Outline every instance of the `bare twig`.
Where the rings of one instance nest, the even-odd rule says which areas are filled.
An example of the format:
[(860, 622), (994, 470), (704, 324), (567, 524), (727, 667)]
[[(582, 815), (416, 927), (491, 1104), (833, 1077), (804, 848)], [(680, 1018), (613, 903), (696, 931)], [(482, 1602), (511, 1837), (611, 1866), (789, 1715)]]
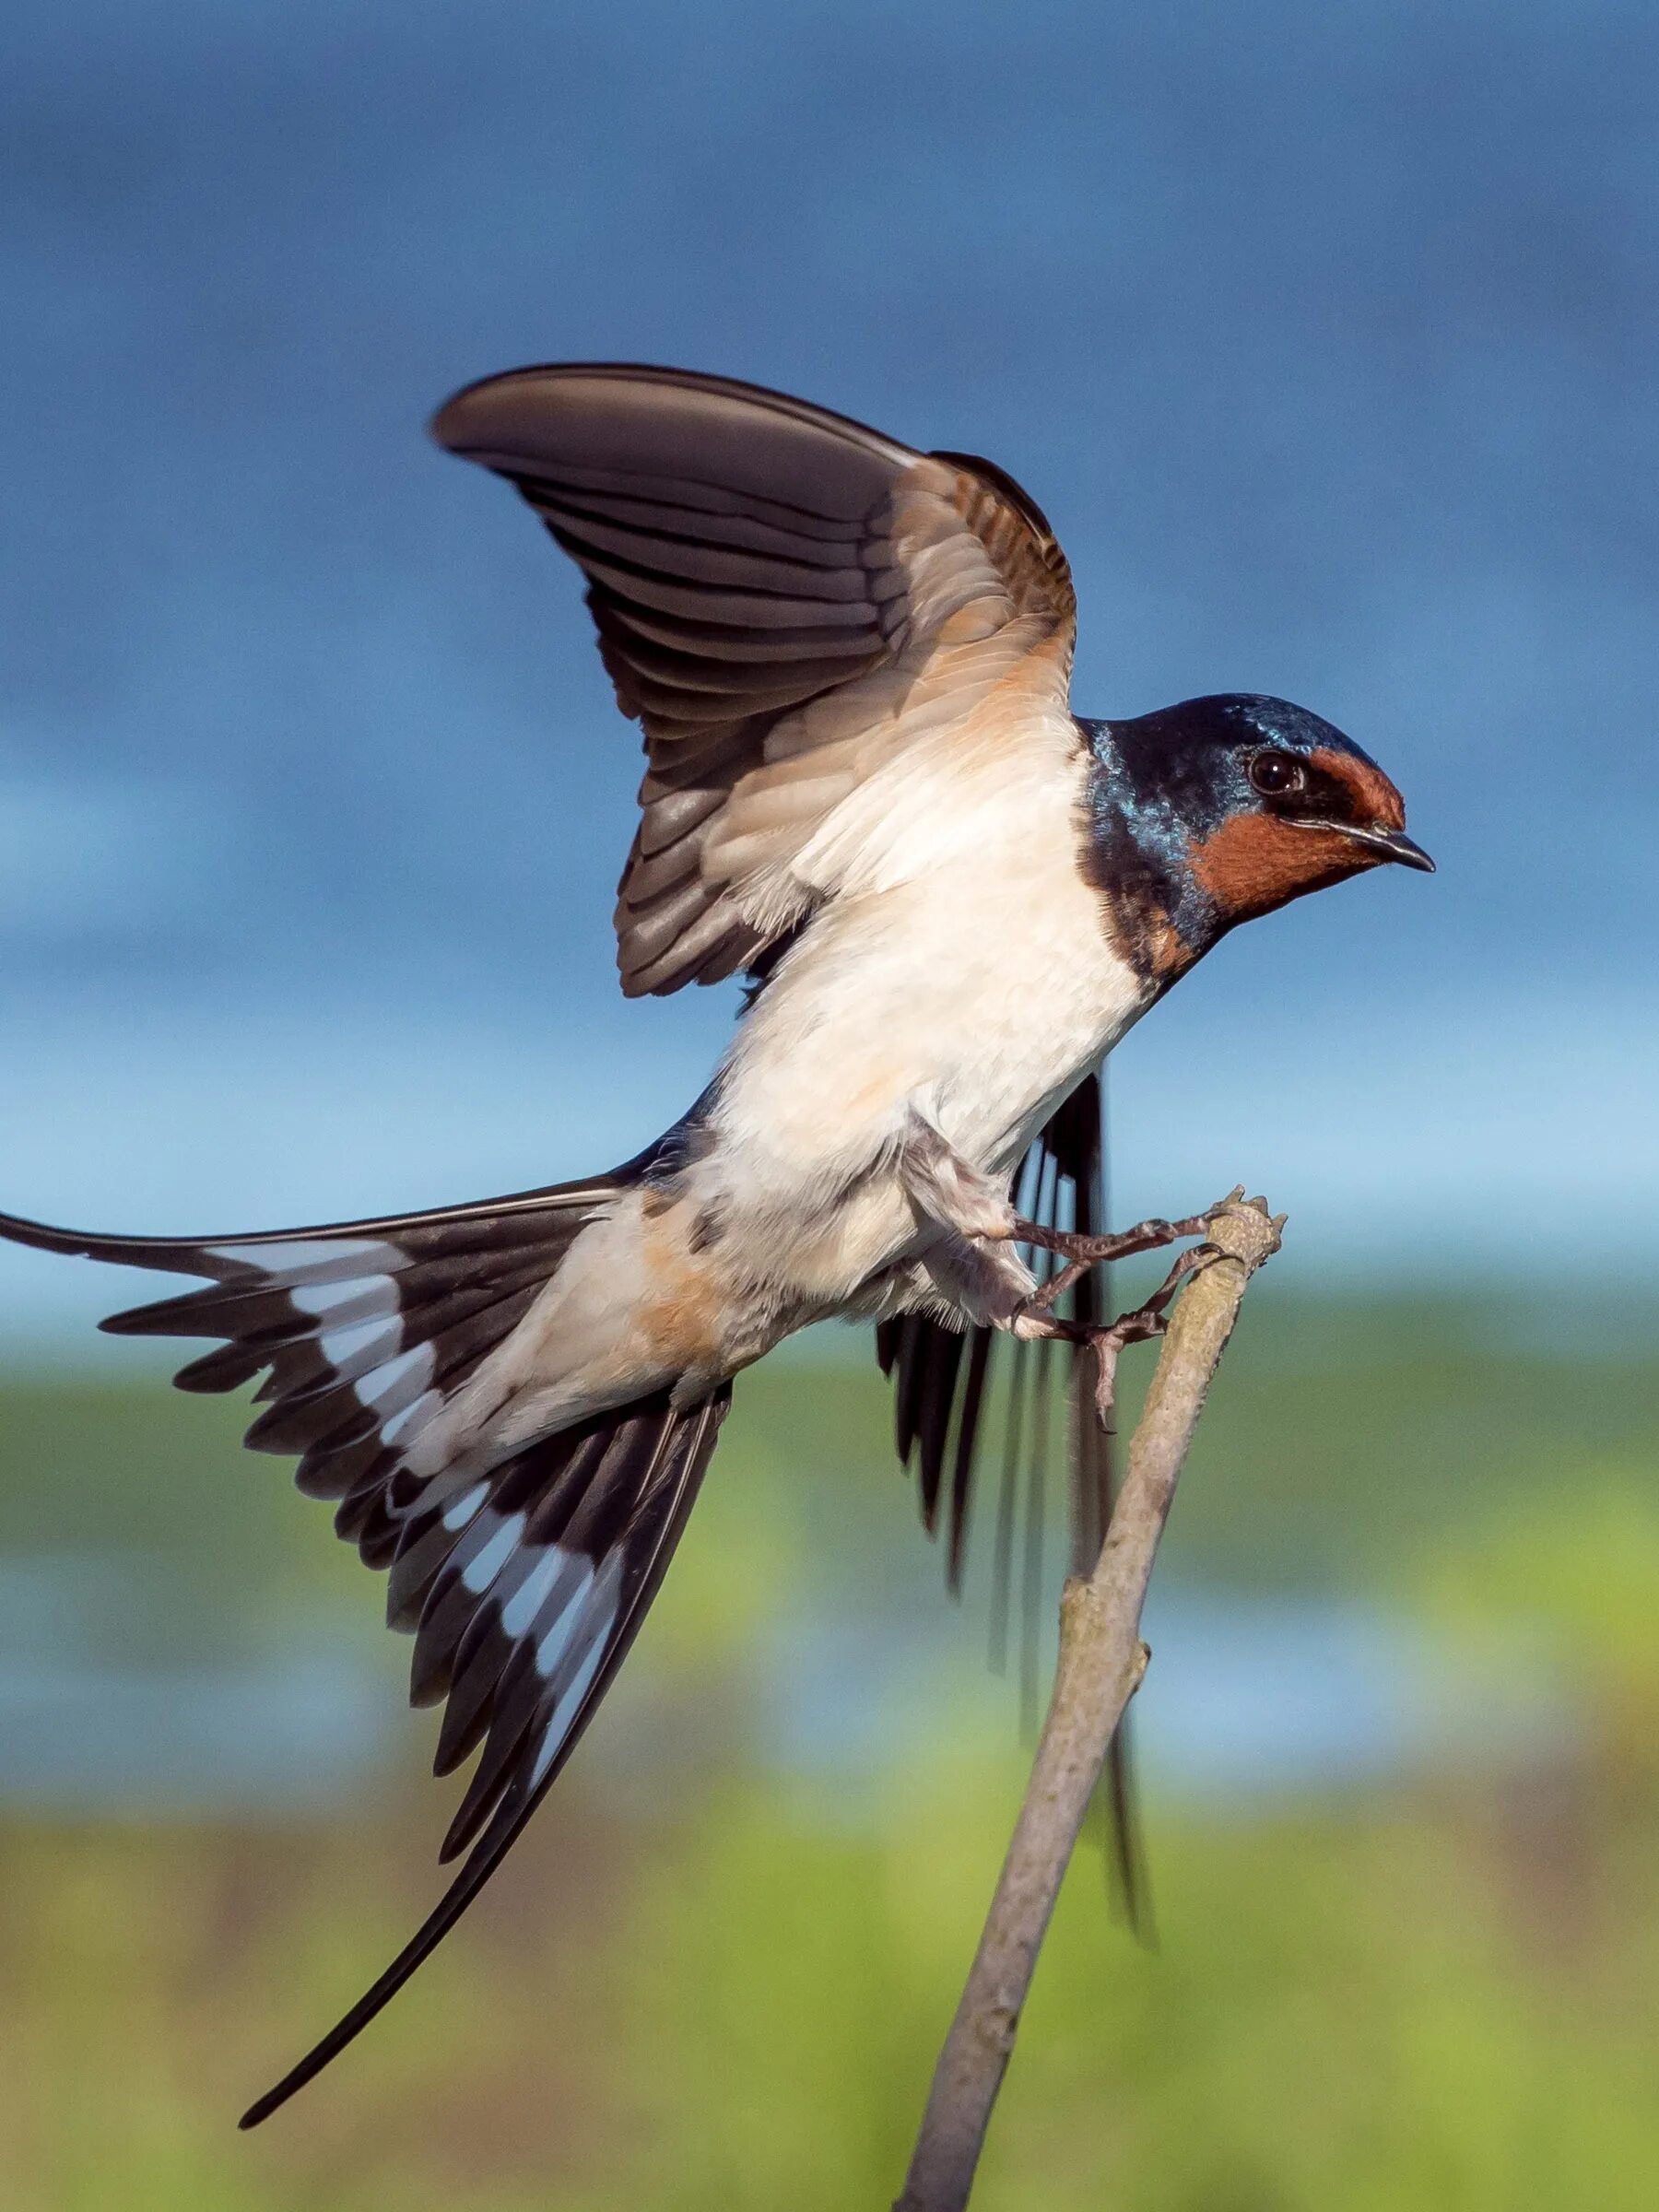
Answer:
[(959, 2212), (965, 2206), (1044, 1934), (1114, 1732), (1148, 1664), (1138, 1629), (1154, 1557), (1197, 1421), (1251, 1276), (1278, 1247), (1281, 1224), (1259, 1200), (1228, 1203), (1208, 1225), (1207, 1238), (1219, 1253), (1191, 1278), (1176, 1307), (1127, 1460), (1126, 1474), (1104, 1544), (1089, 1575), (1069, 1579), (1062, 1600), (1060, 1653), (1051, 1700), (1030, 1782), (971, 1970), (936, 2068), (904, 2189), (894, 2212)]

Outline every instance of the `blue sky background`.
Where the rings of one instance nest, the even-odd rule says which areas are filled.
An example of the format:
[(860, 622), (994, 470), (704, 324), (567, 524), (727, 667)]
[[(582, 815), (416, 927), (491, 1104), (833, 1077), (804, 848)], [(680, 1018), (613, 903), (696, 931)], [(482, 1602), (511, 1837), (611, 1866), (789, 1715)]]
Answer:
[[(1659, 16), (1633, 4), (1085, 6), (419, 6), (409, 0), (66, 4), (0, 29), (0, 1205), (102, 1227), (178, 1230), (274, 1224), (482, 1195), (623, 1158), (692, 1096), (731, 1019), (730, 991), (628, 1006), (615, 989), (608, 913), (638, 774), (637, 733), (615, 713), (570, 571), (501, 487), (438, 455), (420, 426), (457, 382), (530, 359), (591, 357), (675, 360), (798, 390), (917, 443), (982, 451), (1030, 486), (1069, 547), (1082, 606), (1076, 703), (1111, 715), (1220, 688), (1282, 691), (1339, 722), (1392, 771), (1441, 873), (1349, 885), (1234, 938), (1123, 1050), (1113, 1088), (1121, 1207), (1185, 1207), (1245, 1177), (1294, 1215), (1285, 1271), (1463, 1273), (1518, 1254), (1539, 1281), (1618, 1260), (1659, 1274), (1654, 741)], [(120, 1300), (107, 1275), (0, 1254), (0, 1334), (37, 1337)]]

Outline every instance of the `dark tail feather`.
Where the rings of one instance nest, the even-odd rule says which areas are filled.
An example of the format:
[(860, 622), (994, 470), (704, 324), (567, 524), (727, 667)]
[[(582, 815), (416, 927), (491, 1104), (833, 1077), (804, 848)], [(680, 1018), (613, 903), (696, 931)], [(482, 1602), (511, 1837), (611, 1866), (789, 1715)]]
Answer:
[(1104, 1855), (1112, 1899), (1135, 1939), (1148, 1949), (1157, 1948), (1157, 1936), (1138, 1792), (1135, 1784), (1134, 1739), (1129, 1713), (1125, 1712), (1111, 1742), (1105, 1770), (1095, 1792)]
[(194, 1263), (204, 1241), (160, 1238), (117, 1237), (67, 1230), (0, 1212), (0, 1236), (19, 1244), (68, 1256), (88, 1257), (113, 1264), (139, 1265), (199, 1275), (205, 1271)]
[(616, 1572), (615, 1605), (598, 1636), (584, 1641), (581, 1628), (562, 1640), (568, 1658), (541, 1682), (542, 1702), (527, 1729), (513, 1723), (522, 1755), (461, 1872), (425, 1924), (346, 2017), (279, 2082), (250, 2107), (239, 2124), (246, 2130), (262, 2123), (321, 2072), (372, 2020), (448, 1933), (501, 1862), (571, 1755), (634, 1640), (668, 1565), (709, 1462), (731, 1397), (728, 1384), (694, 1408), (676, 1409), (662, 1396), (606, 1417), (616, 1435), (647, 1429), (655, 1438), (646, 1466), (628, 1483), (632, 1511), (590, 1588), (597, 1590)]
[[(1052, 1399), (1051, 1368), (1053, 1347), (1052, 1339), (1038, 1339), (1030, 1356), (1034, 1371), (1031, 1414), (1031, 1449), (1026, 1475), (1027, 1480), (1020, 1630), (1020, 1709), (1027, 1735), (1035, 1738), (1041, 1717), (1041, 1655), (1050, 1418)], [(1051, 1265), (1042, 1271), (1044, 1277), (1053, 1272)]]
[[(896, 1439), (900, 1458), (918, 1466), (924, 1526), (936, 1529), (947, 1438), (954, 1431), (949, 1504), (947, 1573), (953, 1588), (959, 1578), (978, 1441), (987, 1403), (986, 1372), (994, 1340), (989, 1330), (969, 1329), (965, 1361), (962, 1335), (913, 1312), (880, 1323), (876, 1333), (880, 1364), (895, 1382)], [(1052, 1344), (1010, 1341), (1010, 1359), (995, 1360), (1006, 1378), (1006, 1429), (993, 1552), (990, 1630), (992, 1665), (1001, 1673), (1007, 1663), (1017, 1537), (1023, 1536), (1021, 1677), (1027, 1715), (1034, 1711), (1051, 1411), (1055, 1411)], [(1106, 1227), (1104, 1078), (1090, 1077), (1061, 1105), (1028, 1154), (1014, 1182), (1016, 1208), (1028, 1218), (1088, 1233)], [(1069, 1431), (1073, 1571), (1088, 1572), (1099, 1552), (1113, 1502), (1112, 1443), (1094, 1416), (1092, 1363), (1085, 1352), (1071, 1354), (1065, 1393)], [(1150, 1940), (1150, 1912), (1133, 1783), (1129, 1716), (1125, 1715), (1111, 1747), (1097, 1804), (1109, 1830), (1108, 1857), (1118, 1899), (1130, 1926), (1142, 1940)], [(1106, 1317), (1110, 1286), (1091, 1273), (1071, 1292), (1071, 1317), (1089, 1323)], [(1051, 1254), (1026, 1254), (1041, 1277), (1053, 1265)]]

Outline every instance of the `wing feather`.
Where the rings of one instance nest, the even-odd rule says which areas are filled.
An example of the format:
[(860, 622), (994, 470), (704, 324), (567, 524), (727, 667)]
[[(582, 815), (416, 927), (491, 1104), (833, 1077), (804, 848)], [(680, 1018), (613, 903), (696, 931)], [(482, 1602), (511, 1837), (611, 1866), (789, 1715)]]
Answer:
[(616, 919), (624, 990), (658, 994), (747, 967), (853, 871), (867, 818), (835, 823), (860, 786), (939, 727), (964, 726), (991, 690), (1023, 670), (1033, 705), (1065, 705), (1076, 612), (1066, 563), (1040, 510), (1009, 477), (969, 454), (925, 455), (839, 416), (764, 389), (668, 369), (572, 365), (515, 371), (465, 389), (434, 419), (439, 442), (507, 477), (583, 571), (602, 654), (622, 711), (643, 724), (647, 758), (639, 830), (619, 885)]

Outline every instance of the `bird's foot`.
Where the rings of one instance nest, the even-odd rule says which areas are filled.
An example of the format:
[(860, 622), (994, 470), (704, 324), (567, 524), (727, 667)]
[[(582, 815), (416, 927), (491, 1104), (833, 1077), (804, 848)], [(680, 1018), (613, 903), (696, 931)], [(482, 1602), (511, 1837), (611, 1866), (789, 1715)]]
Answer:
[[(1067, 1257), (1067, 1264), (1021, 1302), (1009, 1324), (1016, 1335), (1056, 1337), (1092, 1350), (1097, 1360), (1096, 1412), (1102, 1428), (1109, 1427), (1115, 1398), (1117, 1368), (1121, 1353), (1129, 1345), (1159, 1337), (1168, 1327), (1170, 1306), (1186, 1278), (1223, 1254), (1205, 1233), (1219, 1213), (1243, 1197), (1241, 1186), (1214, 1206), (1177, 1222), (1152, 1218), (1115, 1236), (1084, 1237), (1063, 1231), (1039, 1231), (1044, 1246)], [(1121, 1315), (1106, 1327), (1056, 1316), (1053, 1309), (1063, 1293), (1097, 1264), (1164, 1246), (1186, 1235), (1203, 1240), (1176, 1256), (1161, 1283), (1141, 1305)]]
[[(1174, 1221), (1155, 1217), (1113, 1234), (1088, 1235), (1050, 1228), (1017, 1218), (1011, 1233), (1014, 1241), (1058, 1254), (1066, 1264), (1023, 1302), (1019, 1315), (1026, 1322), (1051, 1312), (1057, 1300), (1094, 1266), (1165, 1247), (1186, 1237), (1204, 1237), (1211, 1223), (1225, 1208), (1243, 1198), (1243, 1185), (1238, 1186), (1225, 1198), (1200, 1213)], [(1179, 1263), (1168, 1284), (1171, 1291), (1191, 1267)]]

